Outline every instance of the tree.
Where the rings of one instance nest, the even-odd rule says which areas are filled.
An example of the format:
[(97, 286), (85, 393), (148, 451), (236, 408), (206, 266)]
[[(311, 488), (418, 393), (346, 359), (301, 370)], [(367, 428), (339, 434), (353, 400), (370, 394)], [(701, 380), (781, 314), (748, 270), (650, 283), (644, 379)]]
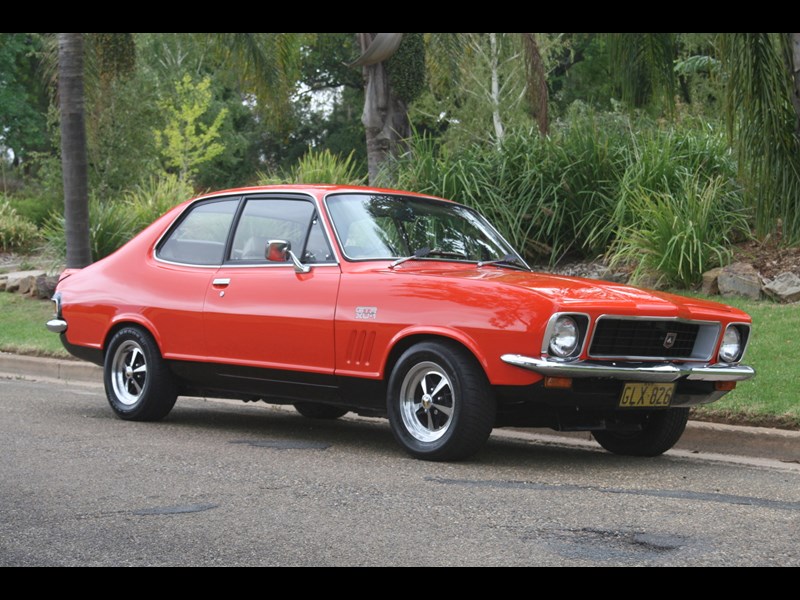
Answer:
[[(738, 149), (740, 174), (755, 216), (755, 231), (761, 238), (780, 231), (786, 243), (800, 243), (800, 72), (800, 34), (776, 33), (723, 33), (716, 36), (717, 53), (720, 59), (725, 90), (725, 113), (728, 123), (730, 142)], [(653, 93), (660, 91), (659, 96), (667, 101), (667, 112), (671, 112), (675, 91), (675, 53), (674, 34), (612, 34), (612, 60), (624, 99), (633, 105), (643, 105)]]
[(181, 181), (186, 181), (196, 177), (199, 166), (212, 160), (224, 152), (225, 146), (219, 142), (220, 130), (227, 115), (227, 109), (221, 109), (209, 126), (201, 121), (209, 109), (212, 101), (211, 80), (207, 77), (194, 84), (190, 75), (186, 74), (181, 81), (175, 84), (175, 99), (162, 101), (160, 107), (168, 117), (164, 130), (156, 132), (157, 142), (167, 167), (175, 169)]
[(10, 150), (12, 162), (17, 166), (34, 152), (49, 150), (46, 116), (49, 103), (49, 96), (45, 85), (38, 73), (40, 65), (37, 55), (41, 48), (41, 37), (35, 34), (19, 33), (4, 33), (0, 38), (0, 110), (0, 160), (4, 160), (7, 154), (1, 149)]
[(726, 76), (726, 110), (731, 138), (735, 141), (739, 154), (739, 167), (755, 212), (756, 232), (761, 236), (780, 231), (785, 242), (792, 243), (800, 242), (800, 108), (796, 101), (797, 83), (795, 34), (743, 33), (720, 34), (719, 47)]
[[(400, 49), (404, 33), (358, 33), (357, 38), (363, 55), (352, 66), (363, 68), (365, 87), (365, 100), (362, 121), (365, 129), (368, 161), (369, 180), (372, 184), (377, 180), (382, 168), (392, 157), (396, 156), (398, 149), (411, 134), (410, 122), (408, 116), (408, 99), (400, 95), (392, 84), (388, 62)], [(424, 70), (424, 53), (421, 60)]]
[(85, 119), (83, 48), (83, 33), (58, 33), (58, 61), (59, 103), (61, 115), (61, 146), (64, 189), (65, 223), (65, 232), (67, 245), (66, 268), (83, 268), (92, 262), (89, 231), (88, 184), (88, 164)]

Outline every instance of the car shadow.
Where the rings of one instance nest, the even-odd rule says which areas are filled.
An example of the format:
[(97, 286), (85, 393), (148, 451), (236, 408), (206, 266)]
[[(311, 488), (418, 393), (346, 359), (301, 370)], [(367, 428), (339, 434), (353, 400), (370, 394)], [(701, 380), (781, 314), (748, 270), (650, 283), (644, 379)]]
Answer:
[[(362, 453), (373, 452), (378, 456), (414, 461), (396, 442), (385, 419), (364, 419), (350, 413), (342, 419), (330, 421), (308, 419), (286, 407), (225, 401), (181, 398), (169, 416), (159, 423), (125, 423), (133, 427), (159, 427), (168, 434), (180, 431), (206, 432), (211, 436), (225, 439), (227, 443), (279, 449), (290, 448), (333, 449)], [(495, 432), (481, 451), (474, 458), (454, 464), (469, 466), (500, 468), (525, 468), (538, 469), (551, 466), (562, 468), (600, 467), (625, 469), (627, 465), (639, 467), (643, 464), (656, 464), (668, 458), (638, 459), (614, 456), (593, 445), (573, 446), (552, 441), (542, 441)], [(97, 406), (91, 417), (115, 422), (116, 417), (104, 406)]]

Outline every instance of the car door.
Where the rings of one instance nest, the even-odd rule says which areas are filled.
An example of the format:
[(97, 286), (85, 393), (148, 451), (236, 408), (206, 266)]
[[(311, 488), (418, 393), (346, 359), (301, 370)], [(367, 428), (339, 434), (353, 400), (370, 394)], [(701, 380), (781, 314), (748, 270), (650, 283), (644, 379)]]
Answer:
[(203, 361), (206, 353), (203, 332), (203, 310), (206, 293), (213, 276), (223, 262), (227, 242), (240, 202), (240, 197), (226, 197), (197, 202), (188, 209), (166, 234), (155, 249), (155, 258), (144, 282), (123, 272), (118, 275), (122, 282), (119, 289), (125, 290), (125, 285), (136, 289), (129, 295), (138, 297), (143, 304), (143, 312), (158, 334), (164, 356), (172, 360)]
[[(315, 204), (310, 198), (262, 196), (245, 199), (228, 250), (228, 259), (215, 274), (206, 294), (204, 317), (205, 340), (211, 362), (269, 370), (269, 373), (249, 372), (248, 377), (272, 379), (278, 381), (296, 379), (301, 373), (333, 376), (334, 370), (334, 314), (341, 272), (331, 249)], [(275, 262), (265, 258), (268, 242), (276, 240), (289, 242), (294, 254), (311, 269), (306, 273), (298, 273), (291, 261)]]

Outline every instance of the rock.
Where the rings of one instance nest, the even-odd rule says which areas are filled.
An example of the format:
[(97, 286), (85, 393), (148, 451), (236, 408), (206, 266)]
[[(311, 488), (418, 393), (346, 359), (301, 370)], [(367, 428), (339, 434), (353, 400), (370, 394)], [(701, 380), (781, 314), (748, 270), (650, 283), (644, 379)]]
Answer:
[(763, 290), (766, 294), (778, 302), (787, 303), (794, 303), (800, 301), (800, 277), (792, 273), (787, 272), (780, 275), (766, 285)]
[(718, 284), (720, 293), (723, 297), (740, 296), (756, 300), (761, 299), (761, 292), (763, 283), (759, 274), (753, 266), (747, 263), (735, 263), (723, 269), (718, 278)]
[(30, 293), (31, 288), (35, 289), (36, 283), (36, 278), (43, 275), (47, 275), (45, 271), (25, 271), (23, 272), (8, 273), (7, 277), (6, 288), (6, 292), (18, 292), (22, 294)]
[(4, 274), (5, 275), (0, 275), (0, 291), (5, 291), (6, 289), (8, 276)]
[(702, 293), (710, 296), (719, 295), (720, 291), (718, 281), (720, 275), (723, 271), (723, 268), (715, 268), (703, 274)]
[(43, 275), (36, 278), (35, 297), (42, 299), (51, 299), (55, 291), (56, 286), (58, 282), (58, 277)]

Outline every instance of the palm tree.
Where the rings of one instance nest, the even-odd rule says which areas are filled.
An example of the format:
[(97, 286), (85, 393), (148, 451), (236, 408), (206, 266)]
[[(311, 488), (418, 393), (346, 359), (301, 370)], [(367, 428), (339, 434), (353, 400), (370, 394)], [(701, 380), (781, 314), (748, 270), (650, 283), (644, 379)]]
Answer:
[(83, 54), (83, 33), (58, 33), (58, 69), (59, 103), (61, 114), (61, 143), (67, 251), (66, 264), (67, 268), (83, 268), (92, 262), (89, 231), (88, 190), (88, 168), (85, 114)]
[[(393, 84), (390, 61), (410, 43), (409, 34), (397, 33), (357, 33), (357, 38), (363, 54), (352, 66), (363, 68), (365, 87), (365, 104), (362, 119), (366, 135), (370, 182), (375, 182), (384, 165), (399, 152), (411, 132), (407, 103), (413, 99), (413, 94), (399, 92)], [(535, 120), (542, 135), (548, 134), (548, 91), (542, 58), (534, 33), (521, 33), (524, 50), (526, 88), (531, 108), (531, 116)], [(459, 56), (474, 40), (470, 37), (479, 34), (428, 33), (428, 50), (437, 56), (428, 62), (428, 67), (440, 70), (433, 76), (452, 82), (459, 67)], [(495, 135), (498, 143), (502, 142), (504, 127), (499, 109), (500, 83), (498, 79), (497, 50), (497, 34), (489, 34), (491, 41), (492, 65), (491, 97)], [(421, 54), (418, 72), (411, 70), (410, 77), (418, 79), (419, 91), (424, 83), (425, 73), (425, 46), (420, 46)]]
[[(716, 44), (722, 66), (725, 85), (725, 108), (731, 142), (739, 152), (739, 169), (755, 214), (756, 233), (762, 237), (781, 230), (785, 243), (800, 243), (800, 34), (770, 33), (724, 33), (716, 35)], [(624, 99), (635, 105), (646, 101), (645, 93), (653, 95), (657, 93), (669, 103), (674, 101), (675, 80), (674, 69), (675, 51), (674, 34), (611, 34), (613, 58)]]
[(730, 134), (739, 152), (740, 169), (755, 211), (757, 235), (765, 236), (782, 228), (783, 240), (789, 243), (800, 242), (800, 103), (798, 99), (798, 71), (797, 48), (798, 34), (731, 33), (720, 34), (719, 45), (727, 78), (726, 107)]
[(409, 137), (411, 132), (407, 106), (404, 100), (396, 93), (391, 84), (386, 61), (396, 53), (403, 39), (403, 33), (358, 33), (357, 37), (363, 54), (352, 66), (363, 68), (365, 87), (365, 103), (362, 118), (366, 136), (369, 177), (370, 182), (374, 183), (379, 175), (382, 167), (396, 152), (401, 143)]

